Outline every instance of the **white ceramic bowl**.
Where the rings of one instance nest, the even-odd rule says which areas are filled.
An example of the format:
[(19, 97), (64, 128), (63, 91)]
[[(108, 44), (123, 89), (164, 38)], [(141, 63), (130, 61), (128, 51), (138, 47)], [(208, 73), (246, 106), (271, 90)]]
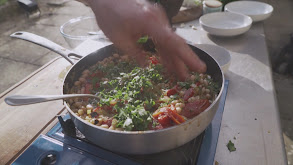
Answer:
[(229, 52), (224, 48), (216, 45), (206, 44), (196, 44), (195, 46), (212, 56), (218, 63), (220, 66), (224, 74), (225, 73), (226, 73), (229, 68), (231, 60), (231, 56)]
[(251, 17), (253, 21), (253, 22), (262, 21), (270, 17), (273, 11), (273, 7), (270, 5), (262, 2), (252, 1), (234, 1), (236, 2), (231, 2), (226, 5), (225, 6), (225, 11), (232, 12), (240, 13)]
[(252, 19), (248, 16), (242, 14), (229, 12), (214, 12), (216, 13), (211, 13), (201, 16), (199, 20), (201, 27), (210, 34), (212, 35), (221, 36), (234, 36), (242, 34), (246, 32), (250, 29), (252, 23)]

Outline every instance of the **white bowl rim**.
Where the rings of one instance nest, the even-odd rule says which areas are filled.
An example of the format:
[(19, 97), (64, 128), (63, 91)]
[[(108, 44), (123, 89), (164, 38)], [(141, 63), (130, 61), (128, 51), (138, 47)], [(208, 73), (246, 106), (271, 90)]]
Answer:
[[(225, 5), (225, 11), (233, 12), (237, 12), (239, 13), (241, 12), (237, 11), (235, 11), (228, 8), (236, 4), (250, 4), (248, 5), (258, 4), (268, 7), (269, 10), (264, 12), (261, 14), (246, 14), (249, 16), (253, 16), (266, 15), (272, 13), (274, 9), (272, 6), (272, 5), (262, 2), (256, 1), (235, 1), (231, 2)], [(241, 13), (241, 14), (245, 14), (243, 13)]]
[(81, 20), (90, 19), (95, 19), (95, 17), (91, 16), (81, 16), (79, 17), (73, 18), (66, 22), (62, 25), (61, 24), (60, 31), (60, 32), (62, 35), (72, 39), (85, 39), (93, 37), (91, 36), (75, 36), (69, 35), (64, 32), (64, 28), (67, 27), (65, 26), (71, 23), (73, 23)]
[[(204, 15), (199, 18), (199, 20), (200, 24), (204, 25), (204, 26), (216, 29), (223, 30), (235, 30), (240, 29), (251, 26), (252, 22), (253, 22), (252, 18), (246, 15), (240, 13), (230, 12), (212, 12), (214, 13), (209, 13)], [(240, 26), (236, 28), (235, 27), (225, 28), (221, 28), (204, 23), (203, 19), (207, 18), (205, 17), (210, 17), (212, 15), (220, 15), (218, 14), (225, 15), (234, 15), (241, 16), (247, 19), (247, 24), (243, 24), (243, 26)]]

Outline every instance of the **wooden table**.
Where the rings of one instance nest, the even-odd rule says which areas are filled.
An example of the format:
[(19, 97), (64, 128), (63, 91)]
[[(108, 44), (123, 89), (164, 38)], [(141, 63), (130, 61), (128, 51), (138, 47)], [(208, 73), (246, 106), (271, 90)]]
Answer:
[[(183, 28), (177, 28), (177, 33), (187, 40), (193, 43), (203, 43), (219, 45), (226, 48), (230, 53), (232, 57), (231, 65), (229, 70), (224, 77), (230, 80), (227, 98), (216, 152), (215, 159), (219, 164), (228, 165), (240, 164), (247, 165), (283, 165), (287, 164), (278, 109), (277, 106), (272, 78), (272, 73), (265, 41), (262, 23), (253, 24), (252, 28), (246, 33), (237, 37), (227, 38), (221, 38), (208, 35), (200, 27), (197, 20), (189, 23)], [(66, 112), (62, 101), (55, 101), (44, 103), (15, 107), (9, 106), (4, 103), (4, 98), (9, 95), (32, 95), (61, 94), (63, 77), (70, 65), (67, 61), (62, 58), (56, 58), (45, 65), (14, 86), (4, 92), (0, 96), (0, 109), (1, 115), (0, 126), (0, 164), (10, 163), (22, 153), (41, 133), (46, 133), (57, 121), (55, 116)], [(104, 45), (104, 43), (100, 43), (95, 46), (87, 43), (80, 46), (75, 50), (85, 54)], [(226, 145), (230, 139), (237, 149), (235, 152), (229, 152)], [(194, 25), (198, 30), (191, 29), (189, 25)]]

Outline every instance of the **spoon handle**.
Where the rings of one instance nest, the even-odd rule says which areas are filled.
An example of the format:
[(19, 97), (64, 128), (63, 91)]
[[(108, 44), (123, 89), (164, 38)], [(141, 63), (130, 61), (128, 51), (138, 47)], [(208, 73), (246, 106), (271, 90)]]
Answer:
[(5, 98), (5, 102), (9, 105), (15, 106), (32, 104), (44, 102), (56, 100), (69, 98), (82, 97), (93, 97), (99, 99), (99, 97), (94, 95), (88, 94), (69, 94), (65, 95), (36, 95), (32, 96), (28, 95), (17, 95), (9, 96)]

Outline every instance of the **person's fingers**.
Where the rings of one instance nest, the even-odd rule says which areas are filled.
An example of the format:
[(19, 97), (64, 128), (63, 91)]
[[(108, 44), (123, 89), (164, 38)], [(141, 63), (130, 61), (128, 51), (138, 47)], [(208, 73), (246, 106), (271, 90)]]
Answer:
[(147, 55), (144, 50), (138, 47), (133, 47), (133, 49), (129, 50), (127, 53), (133, 57), (137, 62), (140, 66), (145, 66), (146, 64), (146, 55)]
[(185, 65), (179, 58), (176, 57), (172, 59), (172, 63), (169, 64), (173, 65), (170, 67), (173, 67), (173, 71), (179, 80), (184, 81), (185, 81), (188, 76), (188, 71)]
[(178, 44), (175, 45), (179, 45), (178, 48), (179, 49), (174, 50), (177, 54), (182, 60), (190, 70), (195, 71), (201, 73), (207, 72), (206, 71), (206, 65), (192, 50), (185, 42), (182, 42), (178, 41)]
[[(174, 55), (169, 55), (171, 56), (161, 56), (163, 65), (167, 68), (169, 72), (174, 73), (181, 81), (185, 81), (189, 74), (188, 75), (188, 71), (185, 65), (181, 59), (180, 61), (180, 58)], [(168, 54), (172, 52), (169, 52), (169, 53), (162, 51), (158, 50), (159, 54)]]
[(206, 71), (206, 65), (191, 49), (185, 42), (184, 40), (167, 27), (160, 30), (153, 30), (149, 32), (153, 34), (155, 42), (155, 43), (161, 50), (165, 49), (173, 53), (169, 54), (161, 54), (164, 56), (168, 56), (172, 55), (174, 56), (178, 56), (180, 60), (182, 60), (190, 70), (202, 73)]
[(137, 43), (130, 40), (125, 39), (123, 42), (117, 42), (119, 43), (113, 42), (116, 46), (117, 47), (125, 53), (129, 55), (135, 59), (140, 66), (145, 66), (146, 62), (146, 54), (145, 52)]

